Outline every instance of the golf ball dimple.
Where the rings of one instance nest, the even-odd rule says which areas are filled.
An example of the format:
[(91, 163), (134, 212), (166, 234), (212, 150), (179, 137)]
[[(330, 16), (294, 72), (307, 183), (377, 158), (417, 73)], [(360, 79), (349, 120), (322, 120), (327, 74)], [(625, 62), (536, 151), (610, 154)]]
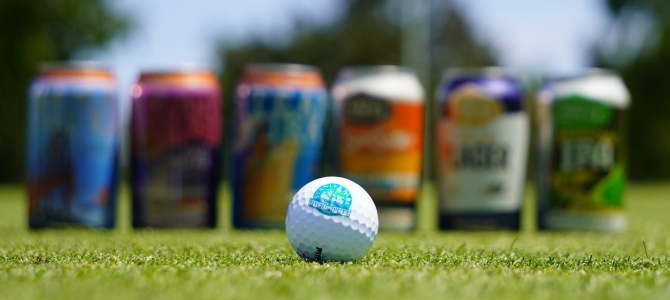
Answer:
[(347, 179), (338, 177), (323, 177), (315, 180), (302, 187), (293, 198), (288, 209), (286, 219), (286, 230), (289, 241), (298, 255), (309, 261), (352, 261), (357, 260), (365, 256), (372, 246), (378, 231), (378, 217), (376, 207), (367, 192), (357, 184)]

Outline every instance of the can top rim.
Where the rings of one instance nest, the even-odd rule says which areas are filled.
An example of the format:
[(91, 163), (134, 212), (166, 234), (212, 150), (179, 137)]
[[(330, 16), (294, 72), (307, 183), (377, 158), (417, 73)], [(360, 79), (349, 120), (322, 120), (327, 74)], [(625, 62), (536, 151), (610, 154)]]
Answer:
[(214, 71), (207, 69), (172, 69), (168, 70), (142, 70), (139, 77), (152, 76), (150, 77), (161, 76), (185, 75), (201, 74), (206, 75), (214, 75)]
[(598, 75), (605, 74), (607, 75), (618, 74), (618, 71), (614, 69), (602, 68), (598, 68), (595, 67), (587, 69), (586, 74), (589, 75)]
[(161, 71), (156, 71), (142, 72), (137, 80), (137, 84), (163, 84), (184, 86), (200, 85), (204, 84), (209, 86), (213, 85), (218, 86), (216, 75), (211, 70), (199, 69), (194, 69), (192, 70), (183, 70)]
[(576, 74), (551, 78), (547, 78), (548, 80), (557, 82), (577, 79), (582, 78), (597, 76), (610, 75), (618, 76), (619, 75), (618, 71), (613, 69), (599, 68), (588, 68)]
[(450, 68), (444, 71), (443, 76), (446, 78), (452, 78), (458, 76), (472, 76), (495, 77), (505, 77), (510, 76), (510, 73), (504, 68), (497, 66), (488, 66), (486, 67), (456, 67)]
[(353, 66), (346, 66), (341, 69), (340, 73), (414, 73), (414, 70), (410, 67), (398, 65), (357, 65)]
[(249, 63), (245, 65), (244, 70), (245, 73), (256, 72), (313, 72), (317, 72), (321, 70), (317, 67), (312, 65), (289, 63)]

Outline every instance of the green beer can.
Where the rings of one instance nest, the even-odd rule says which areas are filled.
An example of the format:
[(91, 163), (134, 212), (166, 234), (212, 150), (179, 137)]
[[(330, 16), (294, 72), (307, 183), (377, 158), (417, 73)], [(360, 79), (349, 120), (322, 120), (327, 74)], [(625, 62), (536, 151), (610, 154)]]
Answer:
[(623, 211), (623, 203), (626, 184), (626, 119), (625, 114), (630, 104), (629, 93), (620, 77), (614, 72), (598, 69), (581, 76), (548, 81), (540, 91), (537, 106), (539, 151), (538, 156), (537, 188), (538, 192), (538, 225), (540, 230), (589, 230), (619, 232), (625, 229), (625, 217)]

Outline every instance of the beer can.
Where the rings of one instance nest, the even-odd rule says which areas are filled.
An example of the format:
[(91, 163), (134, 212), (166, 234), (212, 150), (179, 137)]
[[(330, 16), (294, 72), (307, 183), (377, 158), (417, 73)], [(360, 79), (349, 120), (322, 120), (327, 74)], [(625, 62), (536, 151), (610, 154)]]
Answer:
[(334, 102), (334, 118), (337, 144), (335, 148), (338, 174), (359, 184), (369, 193), (376, 205), (381, 229), (409, 230), (415, 228), (416, 218), (416, 200), (419, 193), (423, 158), (424, 114), (424, 91), (415, 73), (408, 68), (396, 66), (365, 66), (343, 68), (332, 90)]
[(322, 77), (316, 67), (293, 64), (249, 64), (245, 68), (235, 92), (232, 159), (233, 159), (232, 173), (234, 194), (233, 225), (239, 228), (283, 228), (285, 224), (286, 211), (293, 196), (301, 187), (316, 178), (320, 162), (327, 108), (327, 94)]
[(540, 229), (592, 230), (618, 232), (625, 228), (625, 220), (623, 212), (623, 202), (626, 180), (625, 113), (630, 103), (629, 93), (620, 77), (616, 73), (605, 70), (592, 70), (585, 75), (548, 81), (539, 93), (537, 117), (539, 128), (539, 156), (537, 177), (538, 195), (538, 224)]
[(441, 229), (499, 229), (518, 230), (520, 226), (520, 215), (524, 194), (529, 132), (529, 123), (524, 108), (522, 87), (514, 78), (498, 68), (485, 68), (481, 69), (457, 69), (446, 72), (436, 94), (439, 103), (437, 123), (438, 161), (438, 183), (440, 207), (439, 225)]
[(91, 62), (46, 64), (33, 81), (29, 91), (27, 146), (27, 186), (29, 202), (29, 227), (34, 228), (69, 226), (80, 226), (98, 228), (113, 228), (115, 224), (115, 208), (118, 177), (119, 123), (119, 107), (115, 77), (109, 70)]
[(173, 71), (157, 72), (143, 72), (132, 90), (131, 137), (131, 175), (133, 227), (216, 227), (217, 190), (219, 178), (219, 173), (221, 134), (221, 105), (220, 88), (214, 72), (206, 69), (187, 68)]

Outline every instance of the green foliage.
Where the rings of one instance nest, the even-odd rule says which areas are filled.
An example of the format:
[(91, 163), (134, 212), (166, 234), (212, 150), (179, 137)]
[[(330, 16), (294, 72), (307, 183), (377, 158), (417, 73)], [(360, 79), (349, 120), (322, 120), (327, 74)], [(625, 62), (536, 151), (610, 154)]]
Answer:
[[(637, 25), (631, 19), (631, 14), (636, 13), (649, 19), (653, 25), (649, 37), (656, 41), (645, 47), (640, 51), (634, 54), (633, 60), (622, 67), (620, 72), (631, 93), (632, 99), (632, 105), (629, 115), (629, 142), (630, 148), (629, 162), (630, 176), (634, 179), (649, 179), (670, 178), (670, 137), (667, 133), (670, 128), (670, 100), (670, 43), (670, 2), (663, 0), (609, 0), (608, 4), (620, 24), (631, 26)], [(618, 66), (617, 57), (601, 57), (602, 65), (607, 66)], [(625, 41), (623, 45), (618, 44), (613, 47), (626, 50)]]
[(22, 178), (25, 137), (26, 115), (26, 94), (29, 82), (36, 72), (41, 62), (53, 60), (68, 60), (79, 50), (103, 46), (113, 37), (129, 28), (129, 19), (109, 11), (103, 0), (2, 0), (0, 4), (0, 96), (0, 147), (0, 182), (10, 180), (15, 181)]
[[(233, 91), (246, 63), (257, 62), (297, 63), (315, 65), (319, 67), (327, 84), (331, 85), (341, 67), (356, 65), (401, 64), (401, 53), (400, 2), (391, 0), (346, 0), (343, 16), (333, 24), (316, 27), (311, 27), (301, 20), (297, 20), (299, 30), (287, 47), (277, 47), (259, 40), (237, 47), (221, 47), (219, 52), (223, 63), (221, 79), (225, 101), (224, 117), (230, 122)], [(462, 16), (458, 7), (451, 1), (429, 1), (430, 5), (430, 36), (430, 68), (431, 82), (423, 84), (430, 89), (426, 93), (429, 99), (444, 70), (450, 67), (462, 67), (495, 65), (495, 56), (491, 49), (476, 39), (467, 21)], [(428, 111), (432, 111), (433, 107), (432, 101), (427, 101)], [(432, 126), (427, 134), (432, 134)], [(230, 123), (224, 127), (230, 129)], [(428, 168), (434, 168), (431, 163)]]
[(224, 66), (221, 80), (225, 91), (225, 96), (232, 95), (232, 91), (242, 72), (244, 65), (251, 62), (279, 62), (309, 64), (319, 66), (327, 82), (332, 82), (339, 68), (346, 65), (371, 64), (400, 64), (400, 32), (398, 27), (385, 17), (383, 11), (382, 0), (363, 1), (357, 0), (352, 0), (347, 2), (349, 6), (343, 18), (334, 24), (322, 27), (311, 28), (301, 20), (297, 20), (299, 29), (293, 41), (286, 47), (278, 48), (261, 41), (254, 41), (240, 47), (228, 48), (223, 47), (220, 51), (223, 58)]
[[(461, 15), (459, 7), (451, 1), (432, 1), (431, 16), (431, 76), (432, 82), (429, 87), (434, 88), (440, 79), (444, 70), (451, 67), (474, 67), (495, 66), (497, 58), (492, 48), (488, 45), (478, 40), (466, 19)], [(432, 93), (431, 89), (428, 94)]]
[[(392, 1), (378, 0), (347, 0), (343, 17), (334, 23), (320, 27), (311, 27), (301, 20), (297, 20), (299, 29), (291, 43), (285, 47), (275, 47), (259, 40), (237, 47), (220, 47), (220, 54), (223, 58), (223, 72), (221, 79), (226, 98), (230, 96), (245, 64), (252, 62), (279, 62), (309, 64), (319, 66), (327, 83), (332, 83), (339, 69), (345, 66), (356, 65), (401, 64), (401, 32), (398, 7), (393, 11)], [(455, 66), (478, 66), (492, 64), (496, 61), (490, 51), (473, 37), (468, 25), (450, 1), (431, 1), (431, 23), (434, 63), (432, 67), (435, 74), (440, 75), (444, 68)]]
[(611, 11), (616, 14), (622, 14), (626, 12), (626, 10), (631, 9), (645, 10), (645, 11), (654, 15), (660, 18), (667, 18), (667, 13), (670, 8), (670, 3), (664, 0), (607, 0), (606, 2)]

